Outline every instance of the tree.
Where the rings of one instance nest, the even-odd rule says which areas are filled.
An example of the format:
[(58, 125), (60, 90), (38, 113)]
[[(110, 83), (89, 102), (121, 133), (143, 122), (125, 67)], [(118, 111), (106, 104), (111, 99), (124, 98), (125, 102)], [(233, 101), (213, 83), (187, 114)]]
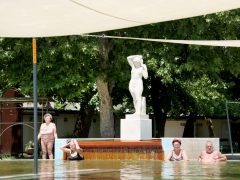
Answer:
[(114, 137), (114, 124), (112, 100), (111, 94), (113, 86), (113, 84), (107, 80), (107, 76), (106, 71), (108, 67), (109, 63), (109, 56), (110, 46), (111, 46), (108, 40), (109, 39), (101, 38), (100, 41), (100, 59), (99, 57), (100, 63), (99, 63), (101, 70), (102, 68), (102, 73), (99, 74), (96, 79), (96, 83), (98, 88), (98, 92), (100, 101), (100, 132), (102, 137)]
[[(239, 73), (239, 65), (238, 60), (239, 49), (235, 48), (217, 47), (206, 47), (190, 45), (161, 44), (157, 43), (138, 41), (133, 40), (129, 41), (125, 40), (121, 47), (121, 54), (142, 54), (146, 61), (150, 72), (150, 78), (147, 86), (151, 95), (152, 105), (152, 109), (158, 125), (157, 129), (159, 132), (158, 136), (164, 136), (164, 126), (166, 119), (166, 115), (171, 116), (182, 114), (193, 114), (210, 116), (218, 114), (220, 116), (224, 113), (223, 109), (224, 101), (229, 98), (227, 90), (234, 81), (230, 83), (223, 79), (223, 73), (228, 72), (230, 76), (238, 77)], [(235, 10), (211, 15), (150, 25), (118, 31), (118, 35), (123, 36), (165, 39), (165, 38), (174, 39), (214, 39), (218, 40), (223, 39), (239, 39), (239, 29), (238, 22), (239, 10)], [(120, 48), (114, 48), (119, 50)], [(148, 107), (150, 106), (148, 101)]]
[[(74, 36), (67, 37), (47, 38), (38, 39), (38, 94), (63, 102), (68, 101), (84, 102), (86, 109), (94, 107), (89, 106), (90, 97), (98, 91), (100, 103), (101, 131), (103, 137), (114, 137), (113, 106), (121, 104), (125, 108), (124, 113), (133, 108), (128, 89), (128, 83), (130, 79), (130, 70), (126, 61), (126, 56), (134, 54), (142, 54), (150, 72), (150, 78), (144, 82), (144, 94), (147, 98), (148, 112), (154, 114), (157, 123), (158, 137), (164, 136), (164, 127), (167, 116), (186, 115), (191, 113), (209, 116), (213, 114), (217, 114), (222, 111), (222, 102), (227, 99), (238, 99), (237, 93), (232, 93), (237, 86), (239, 78), (239, 66), (238, 58), (239, 48), (213, 47), (207, 47), (188, 45), (165, 44), (145, 41), (110, 39), (102, 38), (98, 41), (93, 38)], [(161, 23), (115, 31), (106, 32), (110, 35), (127, 36), (148, 38), (191, 39), (239, 39), (240, 33), (238, 23), (239, 10), (181, 20)], [(1, 39), (0, 54), (0, 67), (2, 73), (0, 77), (2, 87), (9, 87), (14, 86), (20, 88), (25, 95), (32, 95), (32, 70), (31, 39)], [(85, 93), (90, 91), (91, 95)], [(100, 104), (95, 104), (95, 108)]]
[[(82, 110), (80, 114), (85, 110), (88, 109), (87, 113), (92, 113), (94, 107), (86, 102), (91, 100), (91, 97), (87, 98), (89, 94), (93, 95), (97, 93), (94, 87), (95, 81), (93, 70), (95, 67), (92, 60), (96, 58), (98, 52), (97, 43), (95, 46), (93, 41), (87, 43), (88, 39), (74, 36), (70, 37), (46, 38), (40, 38), (37, 40), (38, 76), (38, 95), (46, 97), (50, 99), (64, 103), (65, 102), (82, 102)], [(32, 88), (33, 84), (32, 79), (32, 48), (30, 39), (6, 39), (1, 40), (1, 51), (0, 56), (2, 76), (2, 85), (6, 88), (15, 87), (21, 90), (21, 92), (27, 96), (32, 96)], [(80, 130), (76, 128), (77, 135), (81, 134), (87, 136), (83, 129)], [(82, 123), (86, 120), (82, 119)], [(89, 114), (90, 118), (91, 114)]]

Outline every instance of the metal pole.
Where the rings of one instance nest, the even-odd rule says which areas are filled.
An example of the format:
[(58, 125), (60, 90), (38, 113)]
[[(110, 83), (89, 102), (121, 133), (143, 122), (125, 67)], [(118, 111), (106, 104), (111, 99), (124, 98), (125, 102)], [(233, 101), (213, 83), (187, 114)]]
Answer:
[(33, 51), (33, 87), (34, 105), (34, 174), (37, 175), (38, 173), (38, 141), (37, 137), (38, 127), (37, 107), (37, 103), (38, 99), (37, 98), (37, 64), (36, 47), (36, 40), (34, 37), (32, 41)]
[(231, 134), (231, 127), (229, 118), (228, 107), (228, 103), (226, 100), (225, 104), (226, 108), (227, 119), (228, 127), (229, 135), (229, 139), (230, 147), (232, 155), (233, 155), (232, 139)]

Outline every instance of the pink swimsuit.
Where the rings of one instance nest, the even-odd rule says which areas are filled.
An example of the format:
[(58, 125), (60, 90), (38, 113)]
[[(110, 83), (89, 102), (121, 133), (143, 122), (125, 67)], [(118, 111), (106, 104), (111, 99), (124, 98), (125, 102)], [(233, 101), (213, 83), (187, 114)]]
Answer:
[(54, 137), (54, 133), (52, 132), (53, 133), (43, 134), (41, 136), (41, 140), (43, 144), (47, 145), (49, 143), (53, 143), (55, 138)]

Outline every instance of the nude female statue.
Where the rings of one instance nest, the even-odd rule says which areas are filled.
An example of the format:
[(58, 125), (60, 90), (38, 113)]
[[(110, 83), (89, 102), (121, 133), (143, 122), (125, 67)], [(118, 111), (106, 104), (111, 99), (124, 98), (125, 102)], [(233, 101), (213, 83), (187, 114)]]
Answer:
[(143, 82), (142, 78), (143, 76), (146, 80), (148, 77), (148, 73), (147, 68), (145, 64), (143, 64), (143, 59), (141, 55), (132, 55), (127, 57), (128, 62), (132, 69), (131, 70), (131, 79), (129, 83), (129, 90), (133, 98), (133, 102), (135, 110), (135, 113), (133, 114), (146, 114), (146, 102), (145, 97), (142, 97), (143, 87)]

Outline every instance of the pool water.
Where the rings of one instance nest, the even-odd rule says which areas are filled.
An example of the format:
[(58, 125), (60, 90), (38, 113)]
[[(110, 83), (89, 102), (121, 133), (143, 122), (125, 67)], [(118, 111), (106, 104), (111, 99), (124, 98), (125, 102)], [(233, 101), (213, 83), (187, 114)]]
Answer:
[(38, 175), (33, 174), (34, 170), (33, 166), (35, 162), (32, 160), (0, 160), (0, 179), (40, 179), (44, 180), (59, 179), (109, 179), (113, 180), (118, 179), (128, 180), (141, 179), (187, 179), (227, 179), (227, 180), (240, 178), (240, 161), (232, 161), (204, 164), (197, 161), (179, 162), (174, 162), (166, 163), (162, 161), (154, 160), (141, 160), (137, 161), (119, 160), (94, 160), (74, 161), (52, 160), (39, 160), (38, 165)]

